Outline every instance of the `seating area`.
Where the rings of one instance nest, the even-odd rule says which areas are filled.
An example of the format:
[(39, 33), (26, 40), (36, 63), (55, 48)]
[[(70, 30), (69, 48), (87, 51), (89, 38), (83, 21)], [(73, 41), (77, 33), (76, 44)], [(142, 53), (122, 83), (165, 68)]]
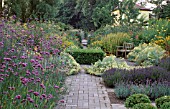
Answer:
[(129, 43), (125, 42), (124, 41), (123, 46), (117, 46), (116, 55), (116, 57), (118, 57), (120, 52), (122, 56), (123, 53), (126, 59), (127, 58), (127, 54), (133, 50), (134, 46), (134, 44), (133, 43)]

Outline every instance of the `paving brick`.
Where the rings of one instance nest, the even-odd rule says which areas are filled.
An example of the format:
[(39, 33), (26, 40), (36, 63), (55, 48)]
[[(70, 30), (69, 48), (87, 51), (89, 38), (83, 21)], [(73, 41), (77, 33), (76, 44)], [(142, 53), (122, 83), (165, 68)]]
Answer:
[(69, 94), (65, 95), (64, 100), (66, 101), (65, 106), (66, 104), (65, 108), (58, 108), (61, 109), (111, 109), (110, 104), (110, 100), (109, 100), (106, 87), (104, 85), (100, 84), (102, 82), (102, 78), (101, 77), (97, 77), (87, 74), (83, 73), (85, 72), (81, 70), (81, 71), (79, 74), (67, 77), (65, 83), (68, 88), (68, 93)]

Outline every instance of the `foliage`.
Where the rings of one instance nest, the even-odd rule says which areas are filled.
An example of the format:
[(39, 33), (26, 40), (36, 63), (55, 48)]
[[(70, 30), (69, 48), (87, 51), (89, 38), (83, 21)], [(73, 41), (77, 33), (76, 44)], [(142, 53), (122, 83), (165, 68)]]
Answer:
[(170, 102), (166, 102), (162, 104), (160, 108), (163, 109), (170, 109)]
[(169, 7), (170, 3), (169, 1), (164, 1), (168, 4), (163, 4), (161, 3), (165, 0), (150, 0), (151, 3), (156, 5), (157, 6), (153, 11), (153, 13), (157, 16), (155, 17), (159, 19), (162, 18), (169, 18), (170, 17), (169, 13), (170, 11)]
[(168, 70), (169, 72), (170, 70), (170, 57), (165, 58), (161, 59), (160, 64), (159, 62), (159, 66), (164, 68)]
[(150, 65), (156, 65), (154, 64), (158, 65), (158, 64), (160, 60), (160, 59), (164, 57), (165, 50), (164, 50), (159, 46), (155, 44), (149, 43), (150, 44), (145, 44), (146, 43), (139, 45), (140, 46), (134, 48), (134, 50), (131, 50), (133, 51), (129, 53), (127, 57), (128, 57), (129, 60), (134, 61), (139, 65), (145, 65), (143, 66)]
[(28, 20), (32, 20), (29, 18), (35, 18), (33, 19), (38, 18), (40, 21), (40, 19), (45, 20), (49, 19), (47, 20), (53, 19), (56, 15), (56, 7), (53, 7), (57, 5), (55, 4), (59, 4), (59, 1), (55, 0), (55, 2), (50, 0), (51, 1), (44, 0), (38, 1), (40, 0), (8, 0), (5, 2), (5, 6), (6, 4), (8, 9), (8, 14), (5, 14), (9, 16), (8, 17), (12, 15), (16, 15), (18, 19), (20, 19), (23, 21), (21, 22), (26, 22)]
[(116, 85), (115, 90), (116, 97), (117, 97), (121, 99), (127, 98), (129, 96), (133, 94), (144, 94), (148, 96), (150, 97), (148, 98), (155, 99), (162, 96), (169, 95), (170, 95), (170, 90), (169, 86), (166, 82), (164, 83), (160, 82), (150, 83), (149, 82), (145, 85), (139, 84), (140, 85), (133, 83), (135, 84), (131, 83), (127, 83), (123, 82), (124, 83), (120, 83)]
[(111, 33), (105, 36), (101, 37), (101, 38), (98, 42), (98, 40), (93, 42), (92, 44), (91, 42), (91, 47), (96, 46), (101, 47), (106, 53), (110, 54), (114, 54), (116, 51), (116, 46), (123, 45), (123, 42), (128, 41), (130, 37), (127, 33), (123, 33), (119, 32), (120, 33)]
[(90, 64), (94, 63), (99, 60), (102, 60), (103, 59), (105, 55), (104, 51), (103, 51), (100, 49), (70, 49), (65, 51), (67, 52), (74, 57), (75, 60), (80, 64)]
[(150, 103), (137, 103), (139, 104), (134, 105), (132, 109), (158, 109)]
[(105, 37), (103, 37), (101, 38), (102, 44), (102, 48), (106, 53), (110, 53), (111, 54), (116, 52), (116, 46), (123, 45), (123, 42), (127, 41), (130, 37), (127, 33), (117, 33), (115, 34), (111, 33), (109, 34)]
[(148, 96), (147, 96), (143, 94), (134, 94), (130, 96), (126, 99), (125, 103), (125, 107), (130, 108), (131, 108), (135, 105), (139, 103), (151, 103), (151, 102)]
[[(120, 18), (117, 20), (119, 21), (121, 25), (128, 25), (128, 26), (136, 22), (137, 18), (137, 17), (140, 13), (139, 14), (139, 9), (137, 8), (135, 8), (136, 2), (138, 0), (132, 1), (134, 0), (125, 0), (122, 2), (118, 2), (120, 3), (118, 7), (118, 8), (120, 12)], [(124, 15), (125, 17), (126, 18), (123, 17)], [(133, 18), (133, 22), (132, 20)]]
[(164, 38), (170, 35), (169, 32), (170, 34), (170, 22), (166, 19), (161, 19), (157, 20), (150, 20), (148, 23), (148, 28), (145, 28), (141, 33), (140, 35), (139, 33), (139, 40), (141, 40), (141, 42), (146, 43), (151, 43), (149, 42), (159, 40), (159, 36), (163, 37)]
[(162, 11), (163, 12), (159, 13), (159, 17), (161, 18), (165, 18), (170, 19), (170, 2), (168, 2), (167, 5), (166, 5), (162, 7)]
[(74, 18), (75, 26), (75, 27), (84, 29), (85, 30), (95, 30), (101, 27), (106, 25), (107, 24), (112, 24), (113, 20), (113, 17), (115, 16), (111, 16), (111, 13), (113, 10), (118, 4), (118, 0), (113, 0), (115, 1), (111, 0), (78, 0), (77, 3), (76, 7), (75, 8), (76, 11), (74, 12), (76, 13)]
[(64, 72), (68, 75), (70, 75), (79, 73), (80, 70), (80, 66), (70, 54), (63, 52), (60, 54), (60, 57), (63, 64), (64, 62), (64, 64), (67, 69), (65, 70), (64, 68), (65, 71)]
[(116, 68), (115, 69), (116, 65), (114, 66), (109, 68), (109, 70), (105, 70), (104, 75), (103, 73), (102, 77), (106, 85), (110, 86), (114, 86), (118, 83), (125, 82), (137, 84), (146, 84), (148, 80), (149, 81), (154, 82), (158, 81), (162, 82), (164, 81), (168, 81), (169, 83), (170, 79), (170, 71), (169, 73), (166, 69), (156, 66), (148, 67), (144, 68), (140, 67), (130, 67), (124, 66), (126, 67), (120, 67)]
[(7, 109), (20, 108), (18, 109), (25, 108), (47, 108), (51, 109), (55, 107), (57, 102), (61, 99), (61, 94), (66, 90), (63, 86), (66, 74), (59, 71), (57, 71), (57, 68), (63, 68), (63, 64), (58, 61), (60, 57), (59, 54), (62, 50), (60, 46), (62, 42), (60, 37), (54, 36), (52, 35), (46, 38), (46, 32), (43, 32), (41, 28), (36, 24), (28, 24), (22, 25), (18, 22), (13, 24), (13, 21), (6, 21), (2, 20), (4, 21), (0, 21), (0, 54), (2, 54), (0, 57), (0, 87), (4, 87), (0, 89), (0, 99), (1, 108)]
[(156, 99), (155, 102), (157, 107), (160, 108), (162, 104), (163, 105), (165, 102), (169, 102), (170, 100), (170, 96), (163, 96), (161, 97)]
[(87, 73), (89, 73), (95, 75), (100, 76), (107, 70), (113, 68), (128, 68), (129, 67), (125, 61), (123, 60), (116, 60), (116, 57), (112, 55), (110, 56), (106, 56), (102, 61), (100, 60), (94, 63), (95, 64), (90, 67), (86, 69)]

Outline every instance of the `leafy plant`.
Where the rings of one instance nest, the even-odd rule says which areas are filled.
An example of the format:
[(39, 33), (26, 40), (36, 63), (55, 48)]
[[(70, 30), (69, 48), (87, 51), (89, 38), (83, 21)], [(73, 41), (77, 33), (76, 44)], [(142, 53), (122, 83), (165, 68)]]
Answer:
[(141, 35), (140, 33), (140, 41), (141, 39), (143, 43), (150, 43), (151, 41), (155, 41), (160, 39), (157, 37), (162, 36), (164, 38), (168, 36), (169, 36), (170, 30), (170, 22), (166, 19), (160, 19), (158, 20), (151, 20), (150, 19), (149, 24), (147, 29), (146, 27), (142, 33)]
[(133, 94), (144, 94), (148, 96), (149, 98), (154, 100), (155, 99), (162, 96), (169, 95), (170, 95), (170, 89), (168, 84), (166, 83), (157, 82), (153, 83), (148, 83), (144, 85), (140, 84), (136, 84), (132, 83), (121, 82), (121, 83), (116, 84), (115, 91), (114, 89), (116, 96), (117, 97), (121, 99), (124, 99)]
[(161, 97), (156, 99), (155, 102), (157, 107), (160, 108), (162, 104), (163, 105), (165, 102), (169, 102), (170, 100), (170, 96), (163, 96)]
[(148, 96), (147, 96), (143, 94), (134, 94), (130, 96), (126, 99), (125, 103), (125, 107), (130, 108), (131, 108), (135, 105), (139, 103), (151, 103), (151, 102)]
[(166, 102), (164, 103), (162, 104), (164, 105), (161, 105), (160, 109), (170, 109), (170, 102)]
[(106, 56), (102, 61), (100, 60), (94, 63), (95, 64), (90, 67), (86, 69), (87, 73), (89, 73), (95, 75), (100, 76), (107, 70), (113, 68), (126, 68), (127, 67), (128, 68), (129, 67), (125, 61), (123, 60), (119, 61), (121, 60), (116, 60), (116, 57), (112, 55), (110, 56)]
[(150, 103), (140, 103), (135, 105), (134, 105), (132, 109), (158, 109)]
[(160, 59), (164, 57), (165, 50), (164, 50), (159, 46), (155, 44), (149, 43), (151, 44), (146, 45), (148, 44), (144, 44), (137, 46), (139, 47), (135, 47), (133, 51), (128, 54), (128, 59), (132, 61), (135, 61), (137, 64), (146, 66), (149, 65), (156, 65), (154, 64), (158, 65), (158, 64), (160, 60)]
[(123, 45), (123, 42), (127, 41), (130, 37), (127, 33), (117, 33), (115, 34), (111, 33), (109, 34), (105, 37), (103, 37), (101, 38), (102, 44), (102, 48), (106, 53), (110, 53), (111, 54), (116, 52), (116, 46)]
[(59, 60), (63, 63), (64, 63), (65, 66), (67, 68), (63, 70), (66, 70), (64, 72), (68, 75), (77, 74), (80, 70), (80, 66), (70, 54), (63, 52), (60, 54), (61, 58), (60, 56), (61, 60)]
[(161, 59), (160, 64), (159, 62), (159, 66), (164, 68), (168, 70), (169, 72), (170, 70), (170, 57), (165, 58)]
[(170, 72), (169, 72), (165, 69), (157, 66), (147, 67), (130, 67), (124, 66), (126, 67), (114, 68), (116, 67), (110, 68), (111, 69), (105, 71), (102, 76), (103, 79), (106, 85), (111, 86), (115, 86), (117, 82), (118, 83), (125, 82), (139, 84), (146, 84), (148, 80), (152, 82), (152, 83), (158, 81), (162, 82), (164, 81), (168, 81), (169, 83), (170, 79), (170, 75), (169, 77)]

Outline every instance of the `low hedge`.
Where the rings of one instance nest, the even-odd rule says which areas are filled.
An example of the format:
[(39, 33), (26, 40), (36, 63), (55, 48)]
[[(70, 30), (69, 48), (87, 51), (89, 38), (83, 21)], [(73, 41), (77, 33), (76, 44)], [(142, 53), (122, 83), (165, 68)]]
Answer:
[(105, 56), (106, 55), (104, 51), (100, 49), (72, 49), (70, 50), (66, 50), (66, 52), (67, 52), (74, 57), (75, 60), (80, 64), (92, 64), (98, 61), (98, 60), (102, 60)]
[(161, 104), (161, 109), (170, 109), (170, 102), (166, 102), (164, 103), (163, 104), (162, 106)]
[(130, 108), (131, 108), (137, 104), (140, 103), (151, 103), (151, 102), (148, 96), (144, 94), (134, 94), (132, 95), (127, 98), (126, 99), (125, 103), (125, 107)]
[(156, 99), (155, 102), (157, 107), (160, 108), (162, 104), (163, 105), (165, 102), (169, 102), (170, 100), (170, 96), (163, 96), (161, 97)]
[(150, 103), (137, 103), (139, 104), (134, 105), (132, 109), (158, 109)]

